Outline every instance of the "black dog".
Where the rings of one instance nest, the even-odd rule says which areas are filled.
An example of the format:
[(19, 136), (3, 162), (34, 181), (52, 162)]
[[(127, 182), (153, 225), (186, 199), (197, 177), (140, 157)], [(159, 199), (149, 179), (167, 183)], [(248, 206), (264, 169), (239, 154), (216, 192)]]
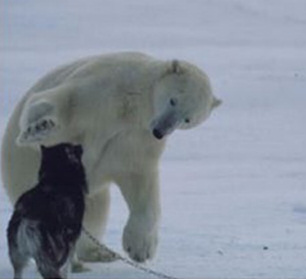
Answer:
[(39, 271), (44, 278), (61, 278), (67, 276), (67, 269), (74, 251), (75, 244), (80, 234), (81, 230), (85, 204), (84, 199), (84, 194), (87, 190), (87, 186), (84, 169), (81, 160), (82, 150), (81, 146), (74, 146), (70, 144), (60, 144), (53, 147), (41, 147), (42, 156), (38, 184), (32, 189), (23, 194), (16, 203), (14, 212), (9, 224), (7, 232), (9, 248), (9, 256), (14, 269), (14, 278), (22, 278), (22, 271), (30, 258), (34, 258)]

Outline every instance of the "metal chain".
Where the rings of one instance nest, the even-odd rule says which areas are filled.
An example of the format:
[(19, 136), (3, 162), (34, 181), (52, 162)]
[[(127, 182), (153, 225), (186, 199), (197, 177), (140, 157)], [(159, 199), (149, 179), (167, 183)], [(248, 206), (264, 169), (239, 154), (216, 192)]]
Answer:
[(163, 273), (155, 271), (140, 264), (132, 261), (116, 252), (113, 251), (103, 244), (92, 235), (86, 228), (82, 227), (83, 232), (86, 234), (89, 239), (103, 251), (106, 251), (112, 258), (120, 260), (128, 265), (129, 265), (148, 274), (153, 275), (160, 278), (169, 279), (178, 279), (178, 278), (171, 276), (169, 276)]

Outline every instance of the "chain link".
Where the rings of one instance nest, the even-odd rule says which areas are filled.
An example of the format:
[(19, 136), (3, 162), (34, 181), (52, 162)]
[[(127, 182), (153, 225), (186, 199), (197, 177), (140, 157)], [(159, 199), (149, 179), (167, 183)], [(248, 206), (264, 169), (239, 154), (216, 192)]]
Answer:
[(107, 252), (112, 258), (120, 260), (128, 265), (133, 267), (146, 273), (160, 278), (169, 279), (178, 279), (178, 278), (171, 276), (169, 276), (163, 273), (155, 271), (140, 264), (132, 261), (116, 252), (113, 251), (103, 244), (98, 241), (86, 228), (82, 227), (83, 232), (84, 232), (91, 241), (103, 251)]

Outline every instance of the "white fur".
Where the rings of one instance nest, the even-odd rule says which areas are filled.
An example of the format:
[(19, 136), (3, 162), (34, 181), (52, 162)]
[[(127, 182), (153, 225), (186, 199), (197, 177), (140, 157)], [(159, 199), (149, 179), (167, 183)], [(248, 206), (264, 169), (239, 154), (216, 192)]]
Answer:
[[(159, 159), (164, 147), (166, 136), (178, 128), (184, 129), (193, 128), (206, 120), (213, 108), (220, 103), (212, 94), (208, 78), (203, 72), (191, 64), (180, 61), (161, 61), (140, 53), (118, 53), (87, 58), (57, 69), (40, 80), (27, 94), (16, 108), (9, 122), (3, 142), (2, 155), (2, 167), (4, 184), (11, 201), (15, 202), (21, 194), (36, 182), (40, 152), (32, 147), (42, 143), (48, 145), (66, 141), (82, 144), (84, 151), (83, 159), (90, 193), (86, 201), (85, 225), (95, 236), (100, 238), (104, 231), (107, 217), (109, 202), (109, 186), (112, 181), (119, 186), (131, 213), (123, 234), (123, 246), (133, 259), (143, 261), (154, 256), (158, 240), (158, 227), (160, 212), (158, 174)], [(82, 260), (99, 261), (103, 258), (90, 241), (83, 236), (78, 245), (78, 254)], [(152, 132), (154, 128), (161, 132), (164, 137), (160, 140), (156, 139)], [(52, 124), (42, 129), (41, 123), (45, 120)]]

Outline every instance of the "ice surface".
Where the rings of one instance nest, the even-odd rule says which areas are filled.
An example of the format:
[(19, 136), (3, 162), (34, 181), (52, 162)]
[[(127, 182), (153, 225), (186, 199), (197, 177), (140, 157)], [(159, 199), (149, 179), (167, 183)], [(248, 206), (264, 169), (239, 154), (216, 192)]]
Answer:
[[(162, 201), (163, 213), (160, 235), (160, 242), (157, 257), (147, 266), (181, 278), (306, 278), (306, 132), (305, 128), (306, 114), (306, 34), (306, 2), (302, 0), (233, 0), (155, 1), (119, 0), (15, 1), (3, 0), (0, 4), (0, 15), (3, 25), (0, 31), (1, 70), (0, 83), (0, 129), (1, 136), (13, 108), (24, 93), (38, 78), (54, 67), (80, 57), (92, 54), (124, 50), (138, 50), (163, 58), (177, 58), (191, 61), (207, 71), (211, 78), (215, 94), (225, 101), (206, 123), (194, 130), (174, 133), (170, 138), (161, 166)], [(127, 210), (118, 190), (114, 187), (111, 215), (105, 241), (108, 245), (121, 252), (121, 233), (127, 217)], [(143, 278), (148, 276), (121, 263), (91, 264), (91, 273), (73, 274), (72, 278)], [(1, 186), (0, 191), (0, 212), (1, 216), (0, 245), (2, 252), (0, 267), (0, 278), (12, 278), (12, 270), (8, 260), (5, 231), (11, 212), (11, 207)], [(26, 274), (27, 278), (34, 277), (36, 273), (32, 264)]]

